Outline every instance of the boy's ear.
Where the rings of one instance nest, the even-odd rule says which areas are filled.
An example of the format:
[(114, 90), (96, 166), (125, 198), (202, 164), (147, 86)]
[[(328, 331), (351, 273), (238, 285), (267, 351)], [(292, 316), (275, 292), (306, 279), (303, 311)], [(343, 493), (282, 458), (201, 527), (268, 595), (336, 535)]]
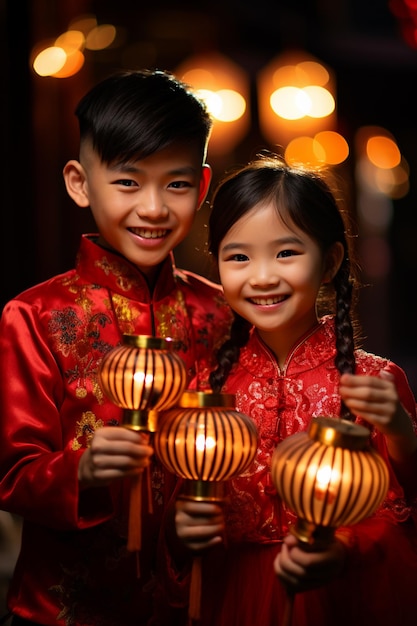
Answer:
[(326, 257), (325, 268), (322, 281), (323, 284), (330, 283), (333, 279), (337, 273), (343, 261), (345, 253), (344, 247), (341, 242), (335, 242), (328, 252)]
[(80, 162), (76, 160), (69, 160), (64, 167), (63, 172), (64, 179), (67, 191), (70, 196), (79, 207), (89, 207), (89, 201), (88, 194), (86, 190), (86, 177), (84, 169)]
[(212, 176), (212, 172), (211, 168), (208, 164), (204, 164), (202, 167), (201, 175), (197, 211), (201, 207), (208, 193), (211, 181)]

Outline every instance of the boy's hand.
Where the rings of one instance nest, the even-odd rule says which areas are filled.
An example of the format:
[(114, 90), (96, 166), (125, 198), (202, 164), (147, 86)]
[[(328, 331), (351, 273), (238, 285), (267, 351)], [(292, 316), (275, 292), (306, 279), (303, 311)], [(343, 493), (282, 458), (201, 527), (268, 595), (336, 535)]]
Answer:
[(78, 476), (81, 487), (101, 486), (106, 485), (117, 479), (136, 474), (143, 470), (149, 463), (154, 449), (148, 445), (149, 437), (147, 433), (139, 433), (133, 430), (121, 427), (111, 426), (98, 429), (92, 438), (91, 445), (80, 458)]
[(345, 374), (341, 375), (339, 391), (344, 402), (352, 413), (361, 417), (371, 424), (387, 437), (387, 443), (390, 454), (394, 459), (400, 461), (413, 452), (417, 447), (417, 439), (414, 433), (410, 417), (400, 403), (393, 375), (389, 371), (382, 370), (379, 376), (364, 376)]
[(176, 514), (175, 518), (176, 530), (178, 537), (184, 542), (186, 546), (192, 550), (200, 550), (222, 542), (225, 527), (223, 511), (220, 505), (212, 503), (191, 501), (179, 498), (176, 503)]
[(292, 592), (297, 593), (320, 587), (329, 582), (341, 573), (345, 562), (346, 549), (343, 543), (336, 538), (320, 550), (314, 550), (314, 546), (306, 548), (290, 533), (283, 541), (282, 549), (275, 559), (274, 564), (274, 571), (283, 584)]

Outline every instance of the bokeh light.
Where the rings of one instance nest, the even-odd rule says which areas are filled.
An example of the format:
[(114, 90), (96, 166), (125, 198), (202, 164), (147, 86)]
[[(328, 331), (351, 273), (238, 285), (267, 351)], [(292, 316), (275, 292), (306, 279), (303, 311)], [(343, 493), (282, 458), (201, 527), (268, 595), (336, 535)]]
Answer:
[(204, 100), (209, 111), (213, 118), (213, 127), (209, 144), (209, 153), (219, 156), (228, 152), (244, 137), (248, 130), (250, 121), (249, 100), (249, 82), (245, 72), (237, 65), (225, 56), (216, 53), (188, 58), (180, 67), (175, 70), (174, 74), (190, 86), (200, 98)]
[(67, 56), (64, 49), (58, 46), (51, 46), (44, 49), (37, 54), (33, 62), (33, 70), (40, 76), (50, 76), (59, 71), (63, 68), (67, 60)]

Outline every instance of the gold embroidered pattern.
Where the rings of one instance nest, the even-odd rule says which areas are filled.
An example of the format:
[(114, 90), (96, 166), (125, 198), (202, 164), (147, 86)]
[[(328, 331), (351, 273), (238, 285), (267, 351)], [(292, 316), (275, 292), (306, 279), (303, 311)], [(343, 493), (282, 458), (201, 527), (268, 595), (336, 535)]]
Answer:
[(163, 337), (172, 337), (178, 342), (183, 350), (186, 350), (188, 346), (188, 342), (187, 331), (184, 324), (184, 320), (187, 316), (187, 312), (185, 304), (184, 295), (180, 290), (177, 290), (175, 296), (176, 297), (175, 302), (168, 305), (161, 306), (156, 312), (156, 316), (159, 326), (159, 334)]
[(106, 257), (102, 257), (101, 261), (95, 261), (95, 266), (102, 270), (107, 276), (111, 274), (116, 277), (117, 284), (124, 292), (130, 291), (134, 287), (139, 285), (135, 277), (126, 275), (126, 267), (118, 263), (110, 263)]
[(139, 310), (133, 306), (130, 300), (118, 294), (114, 293), (111, 297), (120, 330), (123, 334), (134, 334), (135, 330), (135, 323), (141, 314)]
[(71, 446), (73, 451), (77, 451), (81, 448), (86, 448), (90, 447), (92, 438), (96, 430), (104, 426), (104, 422), (100, 419), (97, 419), (94, 413), (90, 411), (87, 411), (82, 414), (81, 420), (77, 422), (76, 431), (76, 435), (72, 442)]

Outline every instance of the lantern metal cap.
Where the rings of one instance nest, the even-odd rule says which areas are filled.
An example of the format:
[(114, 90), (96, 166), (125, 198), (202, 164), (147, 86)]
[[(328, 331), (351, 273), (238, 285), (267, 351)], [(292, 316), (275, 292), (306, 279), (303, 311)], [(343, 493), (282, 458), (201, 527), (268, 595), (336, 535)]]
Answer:
[(321, 416), (313, 418), (309, 425), (308, 434), (311, 439), (328, 446), (340, 447), (352, 450), (363, 450), (368, 446), (370, 435), (370, 431), (365, 427), (343, 419)]
[(132, 346), (138, 348), (150, 349), (171, 350), (174, 345), (174, 340), (169, 337), (164, 338), (146, 335), (139, 335), (123, 334), (123, 344)]
[(235, 408), (235, 394), (217, 393), (213, 393), (209, 391), (200, 391), (186, 390), (179, 399), (176, 406), (183, 408), (191, 408), (218, 407)]

